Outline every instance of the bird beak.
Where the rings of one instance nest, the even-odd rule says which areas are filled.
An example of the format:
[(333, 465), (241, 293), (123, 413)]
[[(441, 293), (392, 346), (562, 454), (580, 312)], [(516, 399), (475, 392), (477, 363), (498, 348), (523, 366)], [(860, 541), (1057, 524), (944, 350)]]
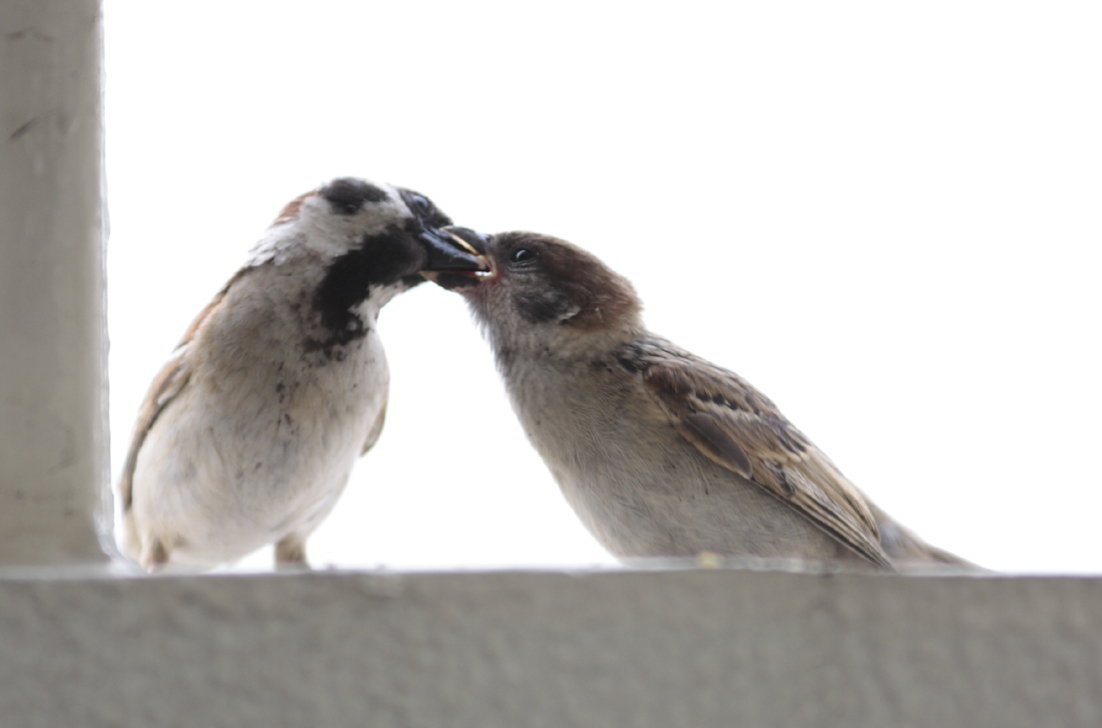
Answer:
[(481, 256), (486, 253), (487, 245), (487, 237), (484, 235), (471, 229), (457, 226), (447, 226), (440, 229), (444, 232), (451, 236), (459, 245), (473, 254)]
[(422, 239), (426, 244), (429, 252), (427, 264), (421, 272), (422, 276), (447, 288), (476, 284), (478, 280), (478, 275), (488, 273), (490, 269), (485, 256), (487, 238), (471, 229), (454, 226), (447, 226), (436, 230), (428, 229), (422, 235)]

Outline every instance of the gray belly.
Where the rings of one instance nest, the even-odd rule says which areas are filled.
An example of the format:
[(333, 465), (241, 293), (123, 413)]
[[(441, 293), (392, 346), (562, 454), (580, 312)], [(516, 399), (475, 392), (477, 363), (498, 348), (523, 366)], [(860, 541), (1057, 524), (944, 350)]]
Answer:
[(532, 420), (526, 429), (575, 512), (598, 541), (614, 555), (629, 557), (693, 556), (705, 551), (726, 555), (860, 562), (864, 560), (829, 536), (806, 518), (753, 483), (713, 463), (679, 435), (671, 424), (620, 412), (614, 406), (596, 415), (559, 423)]
[(186, 392), (170, 404), (151, 430), (139, 456), (134, 481), (134, 514), (140, 533), (158, 537), (172, 549), (172, 561), (199, 564), (233, 561), (260, 547), (291, 534), (309, 534), (329, 512), (344, 488), (369, 430), (385, 404), (388, 374), (380, 346), (368, 337), (373, 347), (293, 389), (297, 394), (284, 402), (255, 387), (255, 379), (244, 380), (238, 388), (210, 388), (193, 381)]

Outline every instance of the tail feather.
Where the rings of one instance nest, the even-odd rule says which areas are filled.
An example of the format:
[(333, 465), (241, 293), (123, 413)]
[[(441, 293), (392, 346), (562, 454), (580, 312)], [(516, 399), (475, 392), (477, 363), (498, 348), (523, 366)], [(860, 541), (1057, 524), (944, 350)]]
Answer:
[(914, 533), (893, 519), (876, 506), (870, 503), (870, 507), (879, 530), (881, 545), (897, 570), (903, 573), (921, 571), (981, 573), (988, 570), (942, 549), (933, 546), (927, 543)]

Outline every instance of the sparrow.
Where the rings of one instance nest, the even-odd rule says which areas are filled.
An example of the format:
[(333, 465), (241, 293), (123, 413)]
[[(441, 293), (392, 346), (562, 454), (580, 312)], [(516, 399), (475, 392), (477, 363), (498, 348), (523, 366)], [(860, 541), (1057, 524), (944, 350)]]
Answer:
[(383, 429), (390, 373), (375, 323), (381, 308), (395, 296), (424, 281), (419, 271), (485, 270), (484, 260), (427, 197), (409, 190), (353, 178), (338, 178), (289, 202), (249, 254), (247, 261), (191, 323), (167, 364), (155, 378), (142, 405), (118, 487), (125, 529), (123, 553), (151, 572), (169, 564), (206, 568), (233, 561), (262, 546), (274, 542), (276, 566), (306, 566), (306, 540), (333, 508), (358, 457), (373, 447)]
[(647, 330), (641, 318), (641, 304), (630, 282), (589, 253), (563, 240), (527, 232), (508, 232), (492, 236), (477, 248), (489, 259), (490, 272), (442, 272), (428, 275), (442, 286), (462, 294), (490, 345), (509, 398), (522, 427), (584, 525), (605, 548), (620, 558), (725, 556), (797, 559), (891, 570), (937, 566), (968, 567), (968, 563), (925, 542), (884, 513), (842, 475), (838, 468), (762, 394), (741, 377), (692, 354)]

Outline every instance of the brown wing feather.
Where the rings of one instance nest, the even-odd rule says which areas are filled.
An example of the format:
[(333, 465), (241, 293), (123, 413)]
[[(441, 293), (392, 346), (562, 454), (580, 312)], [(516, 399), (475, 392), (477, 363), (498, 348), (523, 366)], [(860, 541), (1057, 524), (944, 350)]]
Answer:
[(881, 547), (876, 523), (863, 496), (836, 468), (834, 464), (779, 412), (771, 401), (738, 376), (664, 343), (651, 345), (643, 354), (642, 376), (646, 385), (658, 398), (678, 432), (714, 462), (752, 481), (808, 518), (826, 532), (873, 563), (890, 568), (891, 563)]
[(139, 452), (150, 430), (163, 410), (185, 387), (190, 377), (185, 360), (186, 350), (180, 350), (193, 340), (200, 327), (221, 303), (232, 286), (249, 268), (238, 271), (204, 308), (191, 323), (176, 348), (177, 353), (161, 370), (153, 381), (141, 406), (119, 485), (119, 491), (123, 504), (124, 513), (129, 510), (132, 504), (133, 477)]
[(132, 495), (133, 477), (139, 451), (155, 421), (168, 403), (183, 389), (189, 377), (189, 373), (185, 371), (181, 355), (170, 360), (162, 369), (154, 380), (141, 407), (120, 481), (119, 490), (125, 512), (129, 510), (132, 504)]

